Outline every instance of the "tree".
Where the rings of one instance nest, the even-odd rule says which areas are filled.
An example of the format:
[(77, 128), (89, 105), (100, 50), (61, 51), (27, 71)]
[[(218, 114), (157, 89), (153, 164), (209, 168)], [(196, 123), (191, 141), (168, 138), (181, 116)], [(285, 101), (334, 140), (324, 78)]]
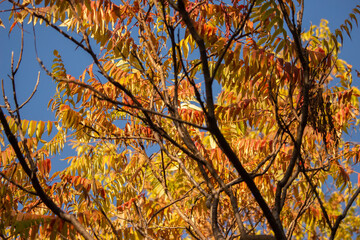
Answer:
[[(88, 54), (94, 62), (79, 76), (72, 76), (67, 70), (59, 52), (54, 50), (54, 64), (44, 62), (37, 56), (40, 67), (56, 82), (57, 90), (48, 105), (56, 114), (56, 121), (37, 121), (21, 118), (22, 103), (18, 103), (15, 89), (16, 75), (22, 59), (22, 49), (17, 64), (12, 61), (9, 77), (14, 85), (12, 100), (4, 95), (0, 111), (1, 131), (0, 236), (4, 239), (15, 237), (27, 239), (181, 239), (293, 239), (348, 239), (359, 233), (359, 186), (349, 178), (356, 174), (360, 153), (360, 145), (344, 141), (344, 135), (358, 124), (360, 90), (352, 85), (352, 66), (338, 58), (344, 33), (349, 35), (360, 11), (359, 4), (339, 28), (331, 32), (325, 20), (305, 31), (302, 26), (305, 1), (277, 0), (187, 1), (181, 0), (137, 1), (121, 1), (119, 5), (112, 1), (69, 0), (21, 1), (7, 0), (12, 5), (10, 33), (15, 26), (23, 30), (23, 23), (44, 24)], [(67, 158), (71, 166), (61, 171), (51, 172), (51, 161), (68, 144), (72, 144), (74, 156)]]

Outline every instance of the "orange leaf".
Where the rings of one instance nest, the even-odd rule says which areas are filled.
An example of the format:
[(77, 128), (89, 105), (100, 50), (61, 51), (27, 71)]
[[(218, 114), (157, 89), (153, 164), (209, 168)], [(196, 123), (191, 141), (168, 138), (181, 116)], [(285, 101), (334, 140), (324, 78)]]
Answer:
[(14, 22), (11, 26), (8, 34), (10, 35), (10, 34), (17, 23), (18, 22)]

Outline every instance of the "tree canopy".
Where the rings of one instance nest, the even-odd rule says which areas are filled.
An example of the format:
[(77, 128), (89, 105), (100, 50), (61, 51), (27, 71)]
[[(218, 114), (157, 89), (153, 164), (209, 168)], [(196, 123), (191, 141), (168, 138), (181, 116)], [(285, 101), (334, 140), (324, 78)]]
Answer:
[[(64, 38), (91, 57), (92, 63), (75, 76), (66, 67), (61, 51), (53, 49), (53, 62), (44, 62), (37, 54), (36, 59), (43, 70), (56, 83), (56, 91), (48, 106), (55, 113), (56, 121), (25, 119), (21, 117), (21, 109), (37, 90), (23, 103), (18, 101), (15, 85), (22, 59), (23, 43), (18, 57), (13, 57), (6, 81), (11, 81), (13, 90), (4, 92), (0, 110), (1, 131), (0, 192), (0, 238), (5, 239), (257, 239), (348, 239), (360, 235), (360, 215), (359, 185), (353, 178), (359, 168), (360, 144), (344, 140), (344, 136), (359, 124), (359, 89), (352, 85), (352, 66), (338, 57), (345, 37), (351, 37), (352, 30), (358, 25), (360, 5), (355, 6), (338, 29), (331, 31), (326, 20), (307, 29), (303, 28), (304, 0), (130, 0), (126, 1), (94, 0), (5, 0), (13, 7), (9, 9), (11, 25), (8, 32), (18, 27), (23, 33), (26, 25), (43, 25), (56, 31), (59, 38)], [(65, 169), (51, 169), (52, 163), (67, 144), (73, 148), (73, 156), (66, 158), (70, 165)]]

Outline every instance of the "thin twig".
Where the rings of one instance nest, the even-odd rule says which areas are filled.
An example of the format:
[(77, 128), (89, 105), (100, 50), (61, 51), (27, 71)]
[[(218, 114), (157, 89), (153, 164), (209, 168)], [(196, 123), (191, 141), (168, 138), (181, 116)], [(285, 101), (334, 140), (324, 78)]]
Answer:
[(14, 181), (10, 179), (4, 174), (1, 172), (0, 171), (0, 176), (7, 180), (8, 181), (12, 184), (14, 185), (23, 191), (24, 191), (32, 195), (38, 196), (36, 195), (39, 195), (35, 192), (28, 190)]

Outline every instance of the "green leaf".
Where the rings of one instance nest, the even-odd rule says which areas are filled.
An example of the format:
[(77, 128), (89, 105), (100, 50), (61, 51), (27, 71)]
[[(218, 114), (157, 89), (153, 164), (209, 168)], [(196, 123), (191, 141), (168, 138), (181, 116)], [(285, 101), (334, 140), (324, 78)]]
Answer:
[(285, 42), (285, 40), (281, 40), (276, 49), (275, 52), (278, 53), (283, 49)]

